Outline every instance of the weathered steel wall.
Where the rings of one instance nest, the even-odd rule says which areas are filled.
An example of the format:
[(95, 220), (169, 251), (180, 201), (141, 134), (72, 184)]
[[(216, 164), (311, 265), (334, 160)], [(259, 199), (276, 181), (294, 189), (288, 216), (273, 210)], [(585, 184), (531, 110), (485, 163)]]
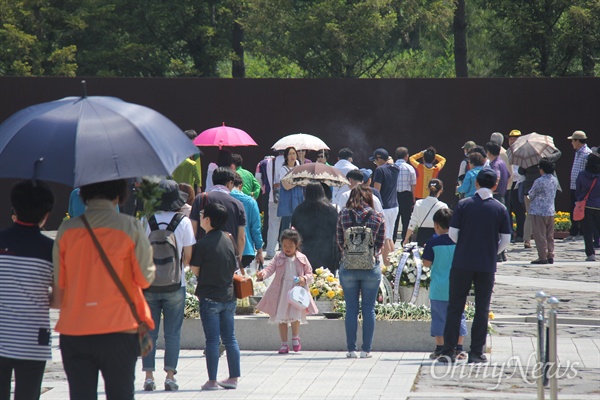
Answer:
[[(531, 79), (384, 79), (377, 80), (325, 79), (306, 80), (246, 79), (86, 78), (88, 95), (114, 96), (158, 110), (184, 129), (195, 129), (199, 132), (222, 123), (246, 130), (260, 145), (256, 148), (239, 148), (247, 169), (251, 170), (263, 156), (270, 153), (270, 146), (279, 138), (288, 134), (302, 132), (319, 136), (332, 148), (330, 160), (334, 164), (337, 151), (343, 147), (350, 147), (356, 152), (355, 163), (362, 167), (372, 167), (367, 158), (376, 147), (385, 147), (391, 154), (397, 146), (406, 146), (413, 153), (432, 145), (449, 160), (441, 175), (447, 189), (442, 199), (453, 204), (454, 184), (462, 154), (461, 146), (469, 139), (483, 145), (488, 141), (491, 133), (497, 131), (507, 134), (511, 129), (519, 129), (525, 134), (533, 131), (554, 136), (556, 145), (564, 152), (557, 165), (560, 182), (567, 190), (573, 151), (567, 137), (576, 129), (586, 130), (592, 145), (600, 143), (600, 80), (592, 78)], [(83, 93), (81, 78), (22, 78), (0, 77), (0, 122), (26, 106)], [(53, 216), (47, 225), (48, 229), (56, 229), (66, 210), (70, 188), (54, 184), (57, 194), (57, 202)], [(9, 225), (9, 190), (13, 180), (0, 180), (0, 228)], [(557, 209), (568, 210), (568, 194), (558, 195)], [(216, 149), (208, 148), (203, 159), (203, 168), (216, 156)]]

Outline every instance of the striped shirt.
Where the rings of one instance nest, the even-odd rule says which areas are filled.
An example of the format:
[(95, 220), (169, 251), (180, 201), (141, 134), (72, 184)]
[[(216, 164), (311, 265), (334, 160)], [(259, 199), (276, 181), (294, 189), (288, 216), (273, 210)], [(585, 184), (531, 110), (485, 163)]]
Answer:
[(16, 359), (43, 361), (51, 359), (49, 304), (48, 288), (52, 286), (52, 250), (53, 240), (43, 235), (38, 226), (25, 226), (15, 222), (10, 228), (0, 231), (0, 357)]
[(401, 158), (394, 163), (397, 165), (400, 171), (399, 172), (397, 180), (397, 192), (401, 192), (406, 191), (413, 192), (413, 186), (416, 185), (416, 173), (414, 167)]
[(580, 172), (584, 170), (588, 155), (593, 152), (585, 143), (582, 147), (575, 152), (575, 156), (570, 176), (570, 189), (575, 191), (576, 187), (576, 181), (578, 176)]

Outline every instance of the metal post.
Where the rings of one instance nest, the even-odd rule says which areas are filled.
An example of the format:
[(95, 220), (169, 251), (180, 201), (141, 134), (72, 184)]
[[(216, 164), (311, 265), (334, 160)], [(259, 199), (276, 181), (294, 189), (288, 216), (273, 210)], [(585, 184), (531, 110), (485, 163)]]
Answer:
[(547, 295), (543, 291), (539, 291), (535, 296), (537, 303), (537, 338), (538, 336), (537, 345), (537, 360), (539, 368), (537, 380), (537, 400), (545, 400), (544, 377), (544, 372), (545, 358), (544, 347), (545, 311), (544, 303), (547, 299)]
[(549, 368), (548, 372), (550, 384), (550, 400), (556, 400), (558, 391), (557, 376), (558, 371), (557, 356), (557, 309), (560, 301), (554, 297), (549, 297), (548, 302), (550, 308), (549, 315), (549, 332), (548, 336), (549, 348), (548, 356)]

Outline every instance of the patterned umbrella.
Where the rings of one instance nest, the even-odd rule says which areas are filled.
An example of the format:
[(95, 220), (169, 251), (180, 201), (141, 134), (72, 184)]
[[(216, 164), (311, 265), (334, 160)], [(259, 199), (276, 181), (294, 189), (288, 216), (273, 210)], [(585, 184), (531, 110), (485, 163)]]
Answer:
[(541, 158), (551, 156), (557, 149), (554, 144), (553, 137), (546, 135), (542, 135), (534, 132), (520, 137), (507, 149), (507, 154), (510, 163), (523, 168), (527, 168), (538, 164)]
[(323, 182), (329, 186), (342, 186), (349, 183), (340, 171), (335, 168), (325, 164), (319, 163), (310, 163), (295, 167), (291, 170), (281, 179), (282, 183), (291, 185), (304, 186), (311, 182)]

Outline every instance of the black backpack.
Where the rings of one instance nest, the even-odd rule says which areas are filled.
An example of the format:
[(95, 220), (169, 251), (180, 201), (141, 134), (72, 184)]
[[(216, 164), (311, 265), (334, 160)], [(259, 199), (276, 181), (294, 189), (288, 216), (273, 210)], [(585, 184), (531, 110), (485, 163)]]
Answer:
[[(153, 260), (156, 268), (155, 279), (147, 291), (152, 292), (172, 292), (178, 290), (181, 286), (182, 271), (181, 264), (181, 258), (177, 248), (175, 232), (184, 215), (180, 213), (176, 213), (171, 220), (166, 229), (160, 229), (158, 224), (154, 215), (148, 220), (151, 231), (149, 238), (153, 251)], [(167, 223), (160, 223), (163, 225)]]

